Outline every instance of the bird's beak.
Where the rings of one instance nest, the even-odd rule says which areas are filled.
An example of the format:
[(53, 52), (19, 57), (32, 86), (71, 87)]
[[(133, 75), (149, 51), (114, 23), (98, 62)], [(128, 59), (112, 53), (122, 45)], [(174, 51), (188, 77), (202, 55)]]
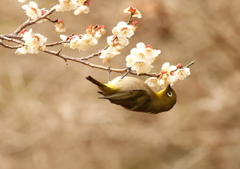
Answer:
[(167, 92), (171, 91), (172, 89), (170, 84), (169, 84), (166, 89)]
[(166, 89), (169, 90), (171, 89), (171, 85), (169, 84)]
[(170, 83), (167, 87), (162, 90), (162, 91), (166, 91), (166, 92), (170, 91), (171, 87)]

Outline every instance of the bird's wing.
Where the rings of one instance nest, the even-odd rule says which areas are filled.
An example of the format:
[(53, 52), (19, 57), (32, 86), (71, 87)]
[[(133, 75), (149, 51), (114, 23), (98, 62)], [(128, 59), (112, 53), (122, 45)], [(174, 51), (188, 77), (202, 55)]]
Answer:
[(104, 99), (120, 100), (129, 99), (134, 99), (140, 97), (144, 95), (148, 95), (146, 91), (144, 90), (129, 90), (131, 91), (126, 91), (120, 92), (113, 94), (102, 97), (99, 98)]
[(148, 91), (142, 90), (129, 90), (131, 91), (126, 91), (120, 92), (113, 94), (102, 97), (99, 98), (105, 99), (109, 99), (110, 101), (111, 102), (115, 104), (120, 105), (126, 108), (132, 110), (130, 109), (135, 109), (140, 106), (144, 103), (148, 101), (150, 98), (150, 97), (147, 92)]

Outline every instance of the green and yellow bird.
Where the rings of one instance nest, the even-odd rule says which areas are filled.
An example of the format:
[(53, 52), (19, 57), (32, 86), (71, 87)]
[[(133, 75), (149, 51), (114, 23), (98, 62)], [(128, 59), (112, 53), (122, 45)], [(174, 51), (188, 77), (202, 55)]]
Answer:
[(177, 97), (175, 92), (170, 85), (158, 92), (154, 92), (144, 81), (134, 77), (117, 77), (108, 83), (104, 84), (96, 80), (90, 76), (85, 78), (90, 81), (97, 86), (102, 91), (98, 92), (104, 96), (99, 98), (104, 99), (108, 99), (112, 103), (119, 105), (127, 109), (132, 111), (152, 113), (156, 114), (162, 112), (170, 110), (174, 106), (176, 102)]

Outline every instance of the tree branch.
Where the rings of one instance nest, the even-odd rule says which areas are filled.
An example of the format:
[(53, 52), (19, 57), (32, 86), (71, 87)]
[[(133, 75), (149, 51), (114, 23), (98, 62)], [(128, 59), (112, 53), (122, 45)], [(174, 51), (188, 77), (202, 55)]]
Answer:
[[(90, 67), (104, 70), (109, 70), (109, 67), (105, 67), (100, 65), (93, 64), (89, 62), (87, 62), (80, 58), (76, 58), (61, 54), (59, 53), (61, 52), (52, 51), (47, 49), (43, 52), (53, 55), (54, 55), (61, 58), (65, 60), (65, 61), (68, 60), (81, 63), (85, 65), (90, 66)], [(114, 72), (121, 73), (122, 73), (126, 72), (126, 69), (115, 69), (111, 68), (110, 70)]]
[(69, 41), (61, 41), (57, 42), (51, 43), (44, 45), (47, 47), (52, 47), (58, 45), (60, 45), (64, 43), (69, 43)]
[(28, 26), (32, 25), (39, 21), (43, 19), (45, 19), (55, 11), (54, 7), (53, 9), (52, 9), (37, 19), (30, 21), (30, 19), (29, 19), (25, 22), (13, 32), (13, 35), (16, 35), (22, 31), (20, 30), (22, 30)]
[(17, 49), (21, 46), (10, 46), (5, 44), (0, 41), (0, 45), (1, 45), (6, 48), (13, 49)]
[(0, 35), (0, 39), (5, 40), (9, 42), (13, 42), (21, 45), (25, 45), (24, 42), (23, 42), (19, 40), (14, 39), (6, 37), (5, 35)]
[[(46, 49), (45, 50), (38, 48), (38, 50), (40, 50), (44, 52), (58, 57), (61, 58), (67, 63), (68, 60), (80, 63), (90, 67), (105, 70), (110, 72), (114, 72), (124, 74), (124, 76), (128, 74), (143, 76), (158, 77), (162, 74), (160, 73), (147, 73), (137, 74), (137, 72), (128, 67), (123, 69), (119, 69), (111, 68), (110, 66), (106, 67), (104, 66), (98, 65), (88, 62), (91, 58), (97, 57), (101, 55), (102, 52), (100, 51), (96, 53), (94, 53), (88, 56), (79, 58), (71, 57), (66, 55), (60, 54), (62, 50), (58, 51), (59, 52)], [(26, 45), (22, 39), (22, 36), (18, 36), (19, 33), (25, 28), (36, 23), (41, 20), (45, 19), (49, 21), (50, 22), (54, 23), (58, 20), (51, 20), (48, 16), (52, 14), (55, 10), (53, 7), (52, 9), (47, 12), (38, 18), (34, 20), (31, 20), (30, 18), (17, 28), (12, 34), (4, 35), (0, 35), (0, 45), (6, 48), (13, 49), (17, 49), (22, 47)], [(69, 43), (70, 41), (68, 38), (67, 40), (50, 43), (45, 45), (41, 45), (40, 47), (44, 47), (44, 48), (48, 47), (52, 47), (63, 44)], [(19, 46), (11, 46), (6, 44), (2, 42), (2, 40), (19, 44)], [(131, 23), (133, 14), (131, 14), (127, 23), (129, 26)], [(193, 60), (192, 62), (185, 66), (185, 68), (188, 67), (195, 63), (194, 62)], [(113, 41), (118, 39), (117, 35), (115, 35), (115, 37), (111, 40)], [(110, 46), (108, 45), (103, 49), (105, 50)], [(39, 51), (35, 52), (38, 53), (38, 52)]]

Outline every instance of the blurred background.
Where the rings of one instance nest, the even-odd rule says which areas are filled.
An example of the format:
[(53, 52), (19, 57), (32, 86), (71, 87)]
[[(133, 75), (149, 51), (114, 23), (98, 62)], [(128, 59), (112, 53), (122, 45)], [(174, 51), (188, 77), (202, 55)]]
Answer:
[[(137, 7), (142, 14), (142, 19), (138, 20), (139, 26), (135, 34), (130, 40), (130, 44), (123, 50), (122, 54), (114, 58), (110, 65), (114, 68), (125, 68), (125, 58), (131, 49), (139, 42), (150, 44), (156, 49), (161, 49), (162, 53), (154, 66), (153, 72), (159, 72), (163, 63), (167, 61), (175, 65), (181, 62), (184, 66), (193, 60), (197, 62), (191, 67), (191, 75), (183, 81), (179, 81), (173, 86), (178, 96), (178, 102), (172, 110), (155, 115), (128, 111), (105, 100), (100, 100), (97, 87), (88, 82), (85, 77), (90, 75), (103, 82), (107, 82), (107, 72), (85, 66), (79, 63), (68, 62), (68, 68), (64, 61), (57, 57), (43, 53), (35, 55), (14, 55), (15, 51), (0, 46), (0, 169), (7, 169), (108, 169), (224, 169), (228, 168), (238, 169), (240, 165), (240, 66), (240, 21), (239, 0), (197, 0), (193, 1), (175, 0), (114, 0), (96, 1), (92, 0), (90, 7), (91, 13), (74, 16), (73, 11), (62, 13), (55, 13), (49, 18), (65, 20), (67, 28), (66, 35), (84, 33), (87, 26), (97, 24), (104, 25), (108, 33), (100, 40), (98, 45), (85, 52), (64, 48), (62, 53), (74, 57), (83, 57), (102, 49), (106, 44), (106, 37), (111, 35), (111, 29), (120, 21), (127, 21), (128, 15), (122, 12), (125, 8), (130, 6)], [(14, 0), (10, 0), (7, 6), (5, 1), (0, 1), (0, 34), (10, 34), (28, 18), (21, 7), (23, 4)], [(47, 22), (30, 26), (34, 33), (39, 33), (48, 37), (48, 43), (59, 41), (59, 34), (54, 33), (54, 25)], [(40, 8), (48, 9), (57, 4), (57, 0), (36, 0)], [(98, 58), (93, 58), (90, 62), (107, 66)], [(59, 46), (50, 49), (56, 51), (63, 47)], [(111, 79), (121, 74), (112, 73)], [(147, 77), (140, 77), (143, 81)]]

